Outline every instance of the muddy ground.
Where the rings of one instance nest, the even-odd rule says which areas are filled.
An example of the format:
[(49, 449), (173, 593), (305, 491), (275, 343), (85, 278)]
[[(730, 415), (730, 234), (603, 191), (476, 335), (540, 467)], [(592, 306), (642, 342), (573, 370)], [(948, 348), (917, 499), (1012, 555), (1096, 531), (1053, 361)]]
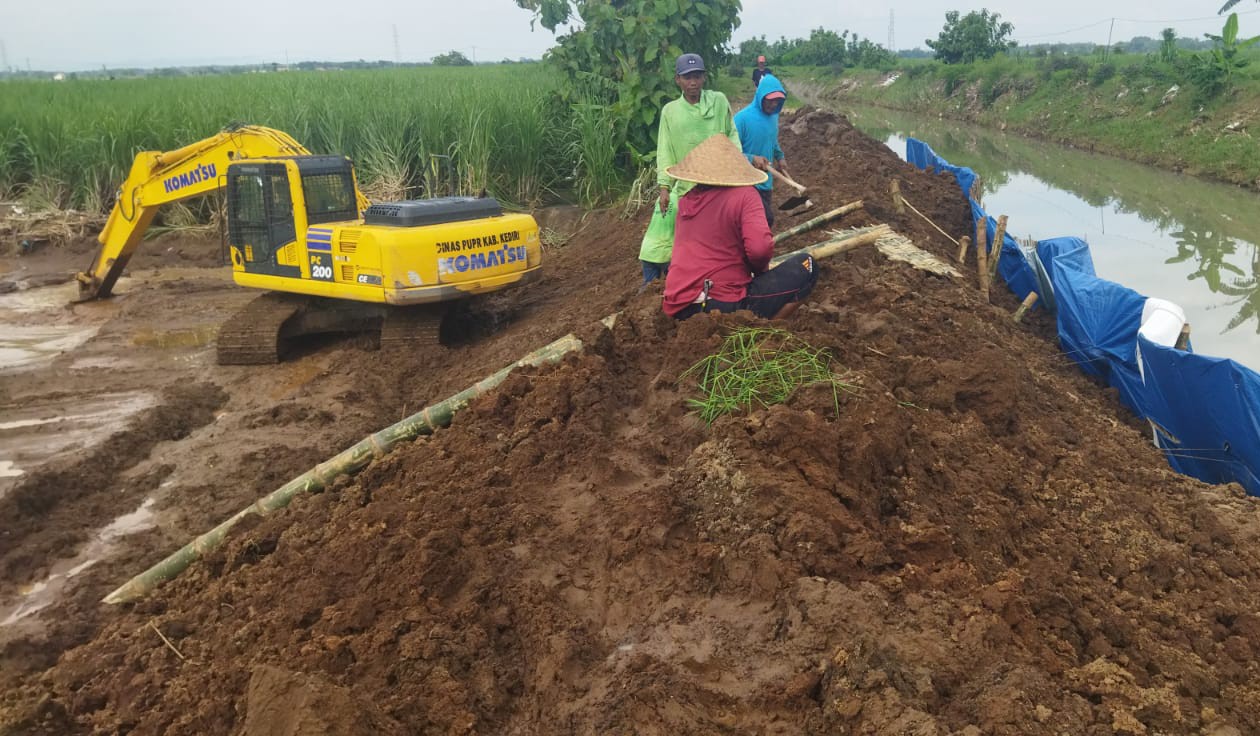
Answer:
[[(214, 366), (212, 328), (249, 298), (218, 266), (218, 240), (171, 235), (150, 244), (110, 302), (63, 307), (70, 285), (39, 287), (0, 296), (0, 315), (29, 346), (70, 334), (79, 344), (49, 359), (58, 344), (0, 375), (0, 450), (25, 474), (0, 481), (0, 734), (506, 734), (595, 733), (692, 734), (1243, 734), (1260, 732), (1260, 513), (1237, 486), (1212, 487), (1172, 473), (1137, 422), (1058, 353), (1047, 316), (1012, 324), (1013, 297), (1001, 289), (983, 305), (971, 276), (944, 279), (886, 259), (869, 246), (825, 262), (815, 295), (787, 327), (831, 355), (853, 392), (802, 389), (788, 403), (703, 425), (686, 406), (694, 385), (681, 375), (748, 317), (699, 317), (678, 325), (659, 314), (659, 291), (637, 295), (637, 250), (647, 213), (546, 214), (555, 234), (539, 284), (472, 303), (443, 350), (406, 356), (373, 352), (360, 338), (322, 340), (278, 367)], [(145, 601), (112, 609), (96, 602), (110, 589), (254, 499), (370, 432), (449, 394), (570, 330), (589, 347), (554, 367), (519, 372), (439, 432), (268, 518), (251, 522), (223, 548)], [(821, 210), (861, 198), (867, 206), (839, 224), (889, 223), (924, 249), (951, 259), (956, 247), (919, 218), (894, 212), (886, 194), (894, 177), (911, 203), (957, 237), (971, 230), (964, 201), (951, 180), (917, 172), (836, 116), (806, 111), (784, 120), (783, 149)], [(8, 279), (32, 282), (87, 264), (90, 242), (4, 259)], [(610, 332), (595, 322), (618, 309), (623, 313)], [(781, 246), (786, 251), (822, 239), (813, 233)]]

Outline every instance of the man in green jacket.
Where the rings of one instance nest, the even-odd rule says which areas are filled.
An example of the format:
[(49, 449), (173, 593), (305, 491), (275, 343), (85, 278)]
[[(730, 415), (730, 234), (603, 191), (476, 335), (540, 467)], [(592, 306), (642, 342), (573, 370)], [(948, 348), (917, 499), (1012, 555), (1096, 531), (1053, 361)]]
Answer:
[(688, 53), (677, 57), (675, 81), (682, 92), (681, 97), (666, 104), (662, 109), (658, 132), (657, 159), (659, 198), (640, 249), (645, 285), (658, 277), (665, 278), (672, 252), (674, 225), (678, 198), (689, 192), (695, 183), (673, 179), (665, 170), (682, 160), (695, 146), (716, 133), (724, 134), (738, 147), (740, 143), (727, 98), (720, 92), (704, 89), (706, 74), (703, 60), (698, 54)]

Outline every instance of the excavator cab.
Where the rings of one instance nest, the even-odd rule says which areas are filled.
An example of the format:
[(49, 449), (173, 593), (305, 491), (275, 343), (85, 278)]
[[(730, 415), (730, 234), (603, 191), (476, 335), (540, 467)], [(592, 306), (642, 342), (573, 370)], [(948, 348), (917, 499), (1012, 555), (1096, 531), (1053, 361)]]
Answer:
[[(353, 167), (347, 158), (335, 156), (301, 156), (279, 161), (233, 163), (228, 169), (226, 186), (228, 219), (228, 243), (234, 267), (247, 273), (294, 278), (303, 278), (298, 245), (298, 220), (305, 222), (300, 232), (307, 233), (308, 226), (338, 222), (354, 222), (359, 217)], [(313, 278), (332, 275), (332, 261), (330, 257), (311, 261), (310, 271)]]

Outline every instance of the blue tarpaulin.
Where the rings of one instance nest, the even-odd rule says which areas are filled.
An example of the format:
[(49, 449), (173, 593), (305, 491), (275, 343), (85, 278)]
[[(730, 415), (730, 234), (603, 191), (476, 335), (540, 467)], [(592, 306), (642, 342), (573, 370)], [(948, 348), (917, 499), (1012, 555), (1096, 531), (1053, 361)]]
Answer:
[[(1013, 292), (1021, 298), (1034, 291), (1055, 310), (1061, 349), (1085, 371), (1116, 387), (1124, 404), (1152, 424), (1154, 438), (1175, 470), (1211, 483), (1239, 482), (1251, 495), (1260, 495), (1260, 375), (1232, 360), (1203, 356), (1168, 346), (1139, 335), (1148, 297), (1096, 275), (1087, 243), (1077, 238), (1055, 238), (1038, 242), (1034, 256), (1047, 277), (1038, 281), (1036, 271), (1014, 239), (1005, 237), (999, 271)], [(919, 140), (907, 140), (907, 160), (919, 168), (953, 175), (970, 203), (975, 223), (982, 218), (988, 225), (988, 241), (994, 237), (995, 223), (969, 195), (976, 176), (970, 169), (950, 165)]]

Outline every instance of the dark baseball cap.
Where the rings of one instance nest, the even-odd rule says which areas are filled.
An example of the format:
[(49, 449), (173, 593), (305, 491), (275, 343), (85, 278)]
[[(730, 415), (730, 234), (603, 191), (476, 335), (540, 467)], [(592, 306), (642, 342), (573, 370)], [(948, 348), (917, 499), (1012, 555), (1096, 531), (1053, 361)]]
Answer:
[(693, 72), (701, 72), (705, 71), (704, 62), (700, 55), (693, 53), (686, 53), (679, 56), (676, 61), (676, 74), (681, 76)]

